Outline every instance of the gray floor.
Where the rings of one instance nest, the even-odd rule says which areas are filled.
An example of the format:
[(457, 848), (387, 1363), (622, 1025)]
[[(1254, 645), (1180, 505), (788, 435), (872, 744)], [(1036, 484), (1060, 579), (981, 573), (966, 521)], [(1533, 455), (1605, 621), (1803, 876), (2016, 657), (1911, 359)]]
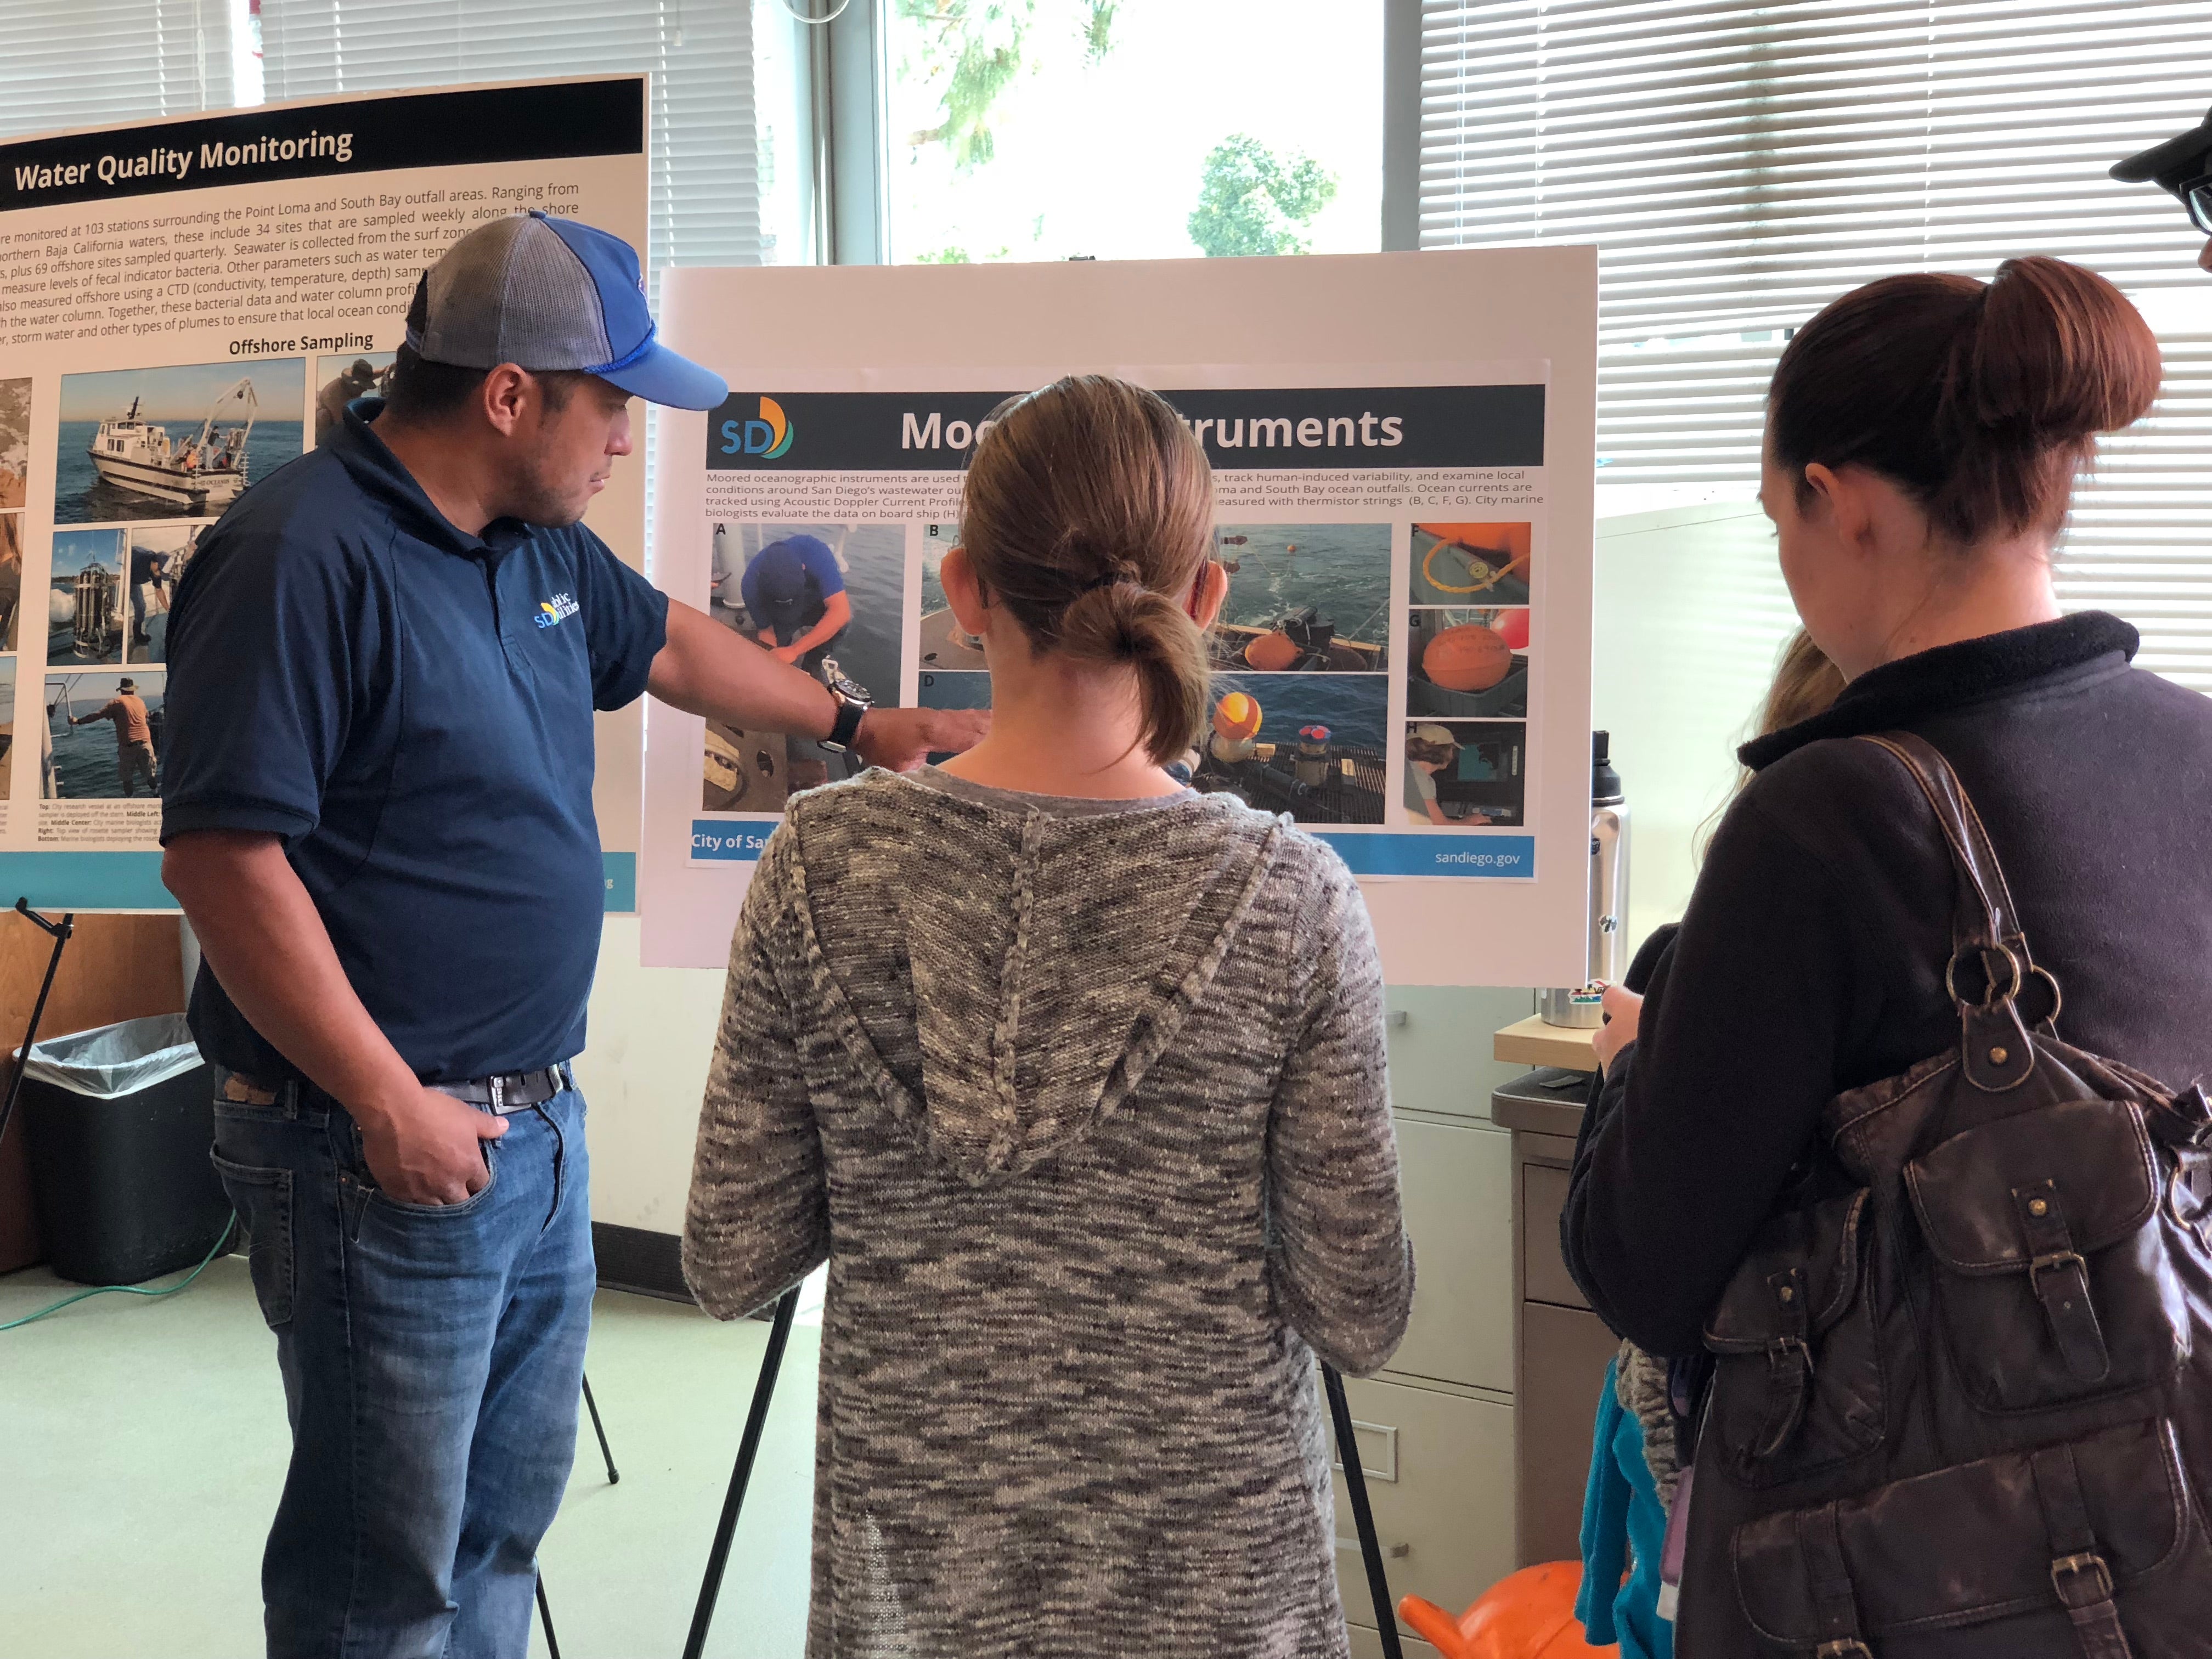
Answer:
[[(257, 1580), (259, 1552), (283, 1475), (288, 1440), (272, 1339), (259, 1318), (242, 1258), (227, 1257), (172, 1299), (101, 1296), (0, 1337), (0, 1625), (7, 1653), (49, 1659), (247, 1659), (261, 1651)], [(681, 1648), (768, 1328), (750, 1321), (720, 1326), (694, 1310), (645, 1297), (601, 1292), (587, 1367), (623, 1479), (611, 1488), (586, 1419), (566, 1504), (541, 1555), (563, 1659), (675, 1659)], [(794, 1332), (708, 1651), (727, 1659), (792, 1659), (803, 1649), (817, 1330)], [(0, 1323), (73, 1291), (36, 1267), (0, 1279)]]

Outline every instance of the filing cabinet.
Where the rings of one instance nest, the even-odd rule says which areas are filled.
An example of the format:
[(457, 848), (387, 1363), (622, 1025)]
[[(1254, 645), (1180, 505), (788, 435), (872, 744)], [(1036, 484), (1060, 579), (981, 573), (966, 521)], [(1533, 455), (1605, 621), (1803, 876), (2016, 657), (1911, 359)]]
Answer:
[[(1456, 1613), (1513, 1568), (1513, 1514), (1506, 1498), (1512, 1486), (1514, 1409), (1503, 1401), (1395, 1382), (1386, 1377), (1346, 1380), (1346, 1392), (1372, 1510), (1394, 1599), (1413, 1592)], [(1364, 1574), (1352, 1510), (1340, 1472), (1334, 1478), (1339, 1581), (1350, 1624), (1373, 1631), (1376, 1618)]]
[(1592, 1311), (1567, 1272), (1559, 1245), (1559, 1225), (1589, 1075), (1578, 1068), (1540, 1067), (1498, 1088), (1492, 1096), (1492, 1118), (1511, 1131), (1516, 1426), (1515, 1469), (1517, 1565), (1578, 1557), (1579, 1527), (1597, 1407), (1617, 1340)]

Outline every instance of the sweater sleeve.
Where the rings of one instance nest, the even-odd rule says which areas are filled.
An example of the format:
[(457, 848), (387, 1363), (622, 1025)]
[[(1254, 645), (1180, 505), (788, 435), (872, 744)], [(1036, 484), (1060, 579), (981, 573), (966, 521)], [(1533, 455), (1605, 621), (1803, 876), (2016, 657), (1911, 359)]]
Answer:
[(1578, 1152), (1563, 1222), (1563, 1242), (1576, 1279), (1606, 1324), (1650, 1352), (1674, 1357), (1702, 1352), (1703, 1322), (1814, 1140), (1820, 1109), (1836, 1091), (1837, 1058), (1864, 1015), (1854, 1002), (1876, 983), (1856, 920), (1834, 876), (1763, 810), (1754, 792), (1738, 801), (1717, 835), (1678, 935), (1655, 971), (1628, 1059)]
[(1381, 1367), (1402, 1339), (1412, 1304), (1414, 1265), (1404, 1227), (1388, 1084), (1381, 973), (1365, 904), (1348, 872), (1332, 857), (1316, 913), (1308, 908), (1306, 937), (1323, 942), (1305, 994), (1294, 1048), (1272, 1103), (1267, 1148), (1271, 1232), (1268, 1267), (1275, 1297), (1292, 1325), (1320, 1356), (1345, 1372), (1363, 1376)]
[(774, 835), (748, 894), (733, 942), (726, 997), (700, 1123), (681, 1254), (685, 1279), (702, 1306), (720, 1319), (735, 1319), (773, 1300), (827, 1258), (830, 1239), (825, 1163), (799, 1061), (790, 1010), (772, 966), (796, 925), (795, 846), (788, 825)]

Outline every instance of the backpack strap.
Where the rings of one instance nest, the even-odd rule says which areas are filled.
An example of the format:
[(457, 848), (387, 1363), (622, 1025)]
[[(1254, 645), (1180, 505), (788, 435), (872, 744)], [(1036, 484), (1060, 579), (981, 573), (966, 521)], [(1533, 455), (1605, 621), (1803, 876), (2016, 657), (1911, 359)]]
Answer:
[(1945, 969), (1945, 984), (1961, 1017), (1961, 1067), (1971, 1083), (1986, 1092), (2000, 1092), (2022, 1085), (2033, 1069), (2033, 1055), (2023, 1002), (2037, 1026), (2053, 1035), (2061, 998), (2057, 979), (2033, 962), (2012, 896), (1983, 822), (1949, 762), (1930, 744), (1911, 732), (1896, 732), (1860, 738), (1891, 754), (1912, 777), (1934, 813), (1957, 876), (1952, 929), (1952, 953)]
[(2099, 1550), (2070, 1447), (2063, 1444), (2030, 1454), (2033, 1477), (2052, 1554), (2051, 1580), (2058, 1599), (2068, 1610), (2083, 1659), (2134, 1659), (2113, 1599), (2114, 1584), (2109, 1566)]
[(1796, 1517), (1797, 1539), (1818, 1622), (1820, 1640), (1814, 1649), (1815, 1659), (1874, 1659), (1863, 1638), (1853, 1583), (1841, 1545), (1838, 1502), (1802, 1510)]

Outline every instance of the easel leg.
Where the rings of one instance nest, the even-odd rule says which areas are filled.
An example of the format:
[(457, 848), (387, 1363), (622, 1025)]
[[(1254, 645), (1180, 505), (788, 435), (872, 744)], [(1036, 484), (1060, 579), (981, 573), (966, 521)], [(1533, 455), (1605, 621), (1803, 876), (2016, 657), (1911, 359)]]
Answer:
[(702, 1659), (745, 1492), (757, 1453), (780, 1367), (798, 1304), (799, 1289), (796, 1285), (777, 1302), (762, 1364), (684, 1652), (684, 1659)]
[(546, 1640), (550, 1659), (561, 1659), (560, 1650), (550, 1613), (550, 1609), (544, 1588), (541, 1571), (536, 1578), (535, 1596), (538, 1611)]
[(1342, 1378), (1334, 1368), (1323, 1362), (1321, 1366), (1339, 1454), (1353, 1513), (1384, 1659), (1403, 1659), (1393, 1604), (1370, 1510), (1363, 1466), (1359, 1461), (1355, 1433)]
[(585, 1373), (582, 1379), (582, 1393), (604, 1460), (609, 1485), (618, 1484), (620, 1479), (588, 1381), (588, 1374)]

